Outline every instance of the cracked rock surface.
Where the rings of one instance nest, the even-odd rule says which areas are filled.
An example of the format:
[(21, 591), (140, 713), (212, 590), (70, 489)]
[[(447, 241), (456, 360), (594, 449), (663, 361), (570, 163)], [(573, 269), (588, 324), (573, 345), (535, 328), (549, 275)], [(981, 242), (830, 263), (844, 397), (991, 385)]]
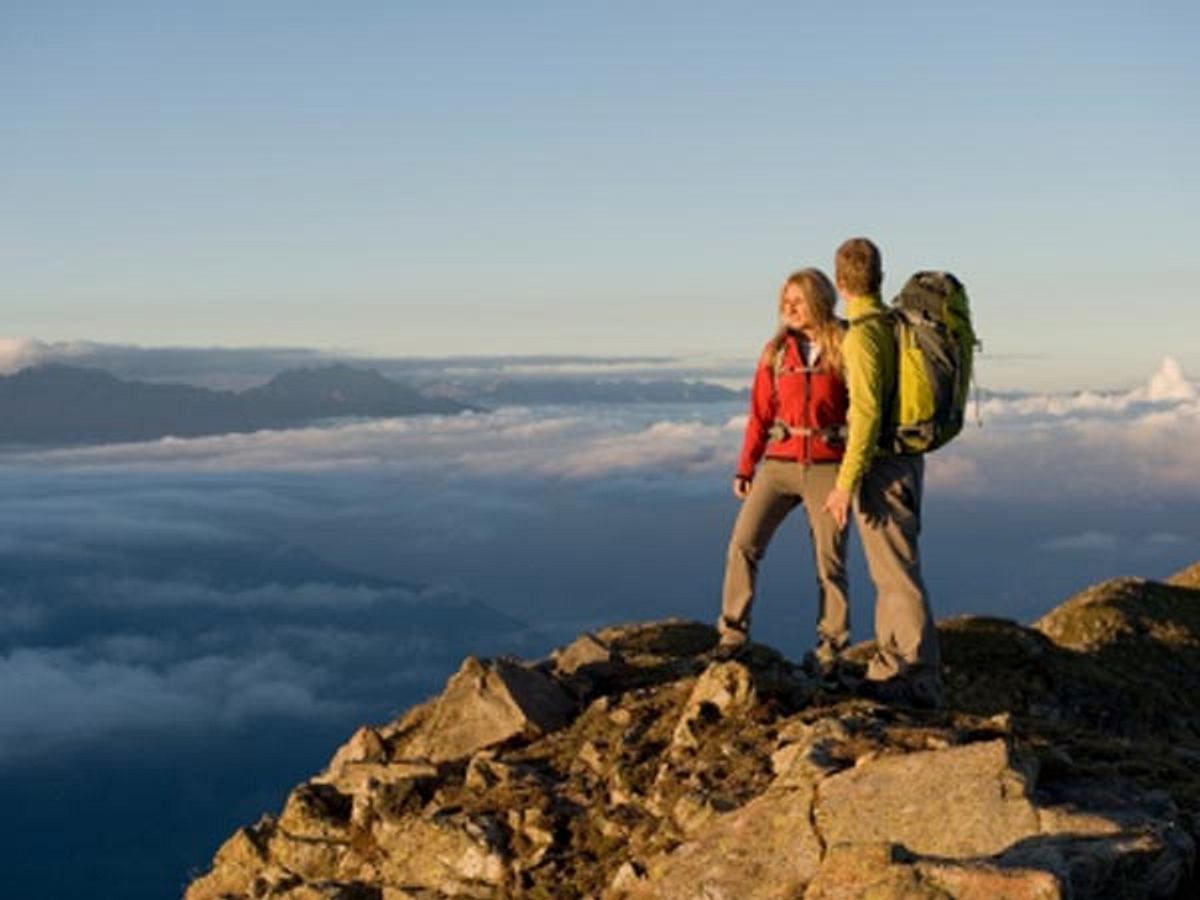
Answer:
[[(677, 619), (615, 627), (582, 637), (541, 662), (467, 659), (440, 694), (390, 723), (360, 728), (333, 756), (328, 768), (294, 790), (281, 811), (234, 833), (187, 891), (187, 900), (399, 900), (403, 898), (790, 898), (820, 900), (839, 898), (1181, 898), (1198, 896), (1195, 861), (1200, 814), (1200, 566), (1163, 583), (1122, 578), (1090, 588), (1029, 627), (997, 619), (961, 618), (940, 623), (949, 706), (940, 712), (888, 706), (812, 681), (779, 653), (755, 643), (741, 660), (713, 662), (714, 629)], [(854, 648), (847, 665), (853, 677), (872, 648)]]

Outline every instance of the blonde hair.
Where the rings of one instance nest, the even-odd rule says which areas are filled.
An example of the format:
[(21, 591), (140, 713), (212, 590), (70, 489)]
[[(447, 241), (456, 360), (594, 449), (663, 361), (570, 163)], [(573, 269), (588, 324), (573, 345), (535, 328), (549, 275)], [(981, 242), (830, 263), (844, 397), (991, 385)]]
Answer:
[[(844, 366), (841, 346), (845, 327), (834, 311), (837, 299), (837, 293), (831, 281), (819, 268), (805, 268), (792, 273), (780, 288), (778, 307), (781, 316), (784, 308), (784, 298), (788, 287), (794, 285), (799, 288), (802, 300), (807, 307), (814, 324), (814, 340), (820, 351), (817, 367), (824, 371), (840, 372)], [(770, 364), (774, 357), (784, 345), (789, 332), (786, 323), (782, 323), (769, 343), (763, 357), (763, 364)]]

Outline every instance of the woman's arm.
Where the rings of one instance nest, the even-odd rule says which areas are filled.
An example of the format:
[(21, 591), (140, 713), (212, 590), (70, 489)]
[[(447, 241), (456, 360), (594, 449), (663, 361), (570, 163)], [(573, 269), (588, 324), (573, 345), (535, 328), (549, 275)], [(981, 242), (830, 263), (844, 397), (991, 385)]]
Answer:
[(776, 417), (773, 364), (770, 358), (764, 358), (759, 361), (752, 387), (749, 410), (742, 448), (736, 473), (738, 478), (752, 479), (755, 469), (763, 454), (768, 440), (768, 433)]

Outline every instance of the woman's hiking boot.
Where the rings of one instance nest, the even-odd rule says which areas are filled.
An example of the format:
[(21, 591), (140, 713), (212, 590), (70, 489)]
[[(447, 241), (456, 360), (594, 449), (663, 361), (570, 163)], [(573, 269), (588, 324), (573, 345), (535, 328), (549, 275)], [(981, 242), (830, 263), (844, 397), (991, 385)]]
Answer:
[(827, 640), (820, 640), (815, 647), (806, 654), (801, 664), (802, 670), (811, 677), (824, 685), (832, 687), (841, 686), (842, 680), (841, 665), (842, 661), (840, 650)]
[(720, 662), (741, 658), (749, 649), (749, 641), (746, 633), (729, 630), (722, 633), (720, 640), (710, 653), (710, 659)]
[(718, 623), (718, 630), (720, 634), (718, 643), (710, 652), (710, 658), (715, 661), (725, 661), (739, 658), (747, 651), (749, 643), (747, 630), (740, 623), (722, 616)]

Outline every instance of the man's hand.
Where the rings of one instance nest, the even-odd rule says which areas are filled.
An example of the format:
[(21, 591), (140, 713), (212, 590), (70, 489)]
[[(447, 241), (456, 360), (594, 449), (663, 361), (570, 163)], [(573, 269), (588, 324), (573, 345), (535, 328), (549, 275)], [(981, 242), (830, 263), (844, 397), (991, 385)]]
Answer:
[(850, 493), (844, 489), (836, 487), (830, 491), (822, 510), (828, 512), (834, 519), (840, 529), (845, 529), (848, 522), (851, 499)]
[(740, 500), (744, 500), (750, 491), (752, 479), (741, 476), (735, 476), (733, 483), (733, 494)]

